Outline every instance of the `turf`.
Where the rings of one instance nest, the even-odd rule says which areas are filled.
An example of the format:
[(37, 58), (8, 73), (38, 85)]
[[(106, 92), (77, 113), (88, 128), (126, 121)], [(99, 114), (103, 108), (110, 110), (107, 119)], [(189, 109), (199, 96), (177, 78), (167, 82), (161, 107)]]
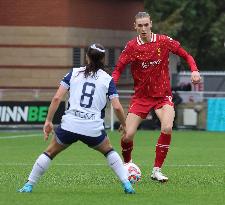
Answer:
[[(154, 147), (159, 134), (159, 131), (138, 131), (135, 140), (135, 148), (133, 152), (133, 160), (140, 168), (142, 172), (142, 179), (139, 183), (135, 185), (136, 195), (125, 195), (117, 178), (109, 168), (103, 156), (95, 151), (88, 148), (86, 145), (79, 143), (73, 145), (54, 159), (50, 168), (37, 185), (31, 194), (21, 193), (15, 192), (25, 182), (35, 160), (46, 147), (48, 143), (44, 142), (42, 137), (41, 132), (0, 132), (0, 204), (9, 205), (36, 205), (52, 204), (56, 205), (63, 204), (69, 205), (74, 204), (84, 205), (88, 204), (121, 205), (119, 204), (160, 205), (181, 205), (185, 204), (198, 205), (212, 205), (216, 204), (220, 205), (225, 203), (225, 133), (219, 132), (185, 131), (174, 131), (173, 138), (169, 154), (162, 171), (169, 177), (169, 182), (165, 184), (160, 184), (150, 180), (149, 177), (154, 159)], [(118, 132), (109, 132), (110, 139), (116, 150), (120, 152), (120, 140)], [(30, 137), (11, 138), (11, 136), (20, 136), (29, 135)]]

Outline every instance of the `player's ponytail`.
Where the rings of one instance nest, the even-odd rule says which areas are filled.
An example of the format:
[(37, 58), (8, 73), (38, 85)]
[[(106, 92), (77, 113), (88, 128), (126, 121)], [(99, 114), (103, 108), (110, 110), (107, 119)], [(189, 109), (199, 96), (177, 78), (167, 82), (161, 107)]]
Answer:
[(104, 47), (100, 44), (93, 44), (88, 48), (87, 53), (87, 55), (89, 59), (89, 62), (86, 66), (86, 70), (85, 68), (84, 75), (86, 79), (89, 75), (94, 76), (99, 69), (105, 70), (104, 59), (105, 61), (105, 51)]

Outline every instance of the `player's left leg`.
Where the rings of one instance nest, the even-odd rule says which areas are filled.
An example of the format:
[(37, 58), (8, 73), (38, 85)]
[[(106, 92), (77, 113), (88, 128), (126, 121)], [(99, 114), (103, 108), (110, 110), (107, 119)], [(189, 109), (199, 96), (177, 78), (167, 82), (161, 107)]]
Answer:
[(168, 177), (164, 176), (161, 171), (161, 168), (167, 155), (170, 145), (171, 140), (172, 128), (175, 115), (174, 109), (173, 106), (166, 104), (162, 106), (164, 107), (155, 110), (156, 114), (158, 117), (161, 123), (161, 133), (159, 137), (158, 141), (156, 145), (156, 151), (155, 149), (156, 154), (154, 166), (153, 170), (152, 175), (151, 174), (152, 179), (162, 182), (166, 182), (168, 179)]
[(143, 119), (139, 116), (133, 113), (128, 113), (126, 120), (126, 124), (127, 132), (125, 136), (122, 136), (121, 141), (122, 155), (125, 163), (131, 162), (132, 160), (131, 154), (133, 149), (133, 143), (134, 137), (138, 127), (142, 121)]
[(108, 164), (112, 169), (116, 175), (117, 175), (121, 182), (125, 193), (128, 194), (134, 194), (135, 192), (131, 184), (128, 179), (126, 170), (124, 166), (121, 158), (118, 153), (114, 150), (110, 142), (108, 137), (107, 136), (99, 146), (95, 147), (95, 149), (102, 153), (106, 157)]
[(40, 178), (47, 170), (50, 165), (53, 158), (60, 152), (66, 148), (66, 146), (62, 145), (57, 142), (55, 137), (53, 137), (47, 149), (39, 156), (34, 164), (31, 172), (28, 178), (28, 180), (22, 188), (17, 191), (20, 192), (24, 192), (29, 193), (27, 192), (32, 192), (33, 188), (34, 185), (38, 182)]

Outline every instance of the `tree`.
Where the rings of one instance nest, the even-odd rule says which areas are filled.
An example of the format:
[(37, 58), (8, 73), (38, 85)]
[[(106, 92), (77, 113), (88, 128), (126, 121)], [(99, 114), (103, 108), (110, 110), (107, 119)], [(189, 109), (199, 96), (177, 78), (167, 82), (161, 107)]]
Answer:
[(160, 33), (165, 33), (174, 38), (179, 40), (182, 44), (196, 59), (198, 66), (201, 70), (225, 70), (224, 55), (225, 57), (225, 49), (224, 45), (225, 39), (225, 2), (218, 0), (201, 0), (195, 1), (173, 0), (167, 1), (169, 0), (145, 0), (145, 6), (146, 10), (150, 13), (153, 20), (153, 30)]

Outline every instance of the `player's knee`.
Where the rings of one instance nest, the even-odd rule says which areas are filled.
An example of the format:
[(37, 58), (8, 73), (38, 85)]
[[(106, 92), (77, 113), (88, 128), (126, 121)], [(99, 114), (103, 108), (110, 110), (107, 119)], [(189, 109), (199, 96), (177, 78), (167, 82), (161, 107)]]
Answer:
[(123, 141), (128, 143), (133, 141), (135, 134), (136, 133), (132, 131), (128, 131), (124, 137), (123, 136)]
[(48, 149), (45, 151), (52, 159), (55, 158), (55, 157), (60, 151), (56, 149)]
[(56, 155), (56, 154), (48, 150), (44, 152), (49, 156), (49, 158), (53, 159)]
[(161, 130), (163, 133), (167, 134), (171, 134), (172, 132), (172, 126), (168, 125), (164, 126), (163, 126)]
[(133, 137), (128, 135), (123, 137), (123, 142), (128, 143), (132, 142), (133, 141)]

